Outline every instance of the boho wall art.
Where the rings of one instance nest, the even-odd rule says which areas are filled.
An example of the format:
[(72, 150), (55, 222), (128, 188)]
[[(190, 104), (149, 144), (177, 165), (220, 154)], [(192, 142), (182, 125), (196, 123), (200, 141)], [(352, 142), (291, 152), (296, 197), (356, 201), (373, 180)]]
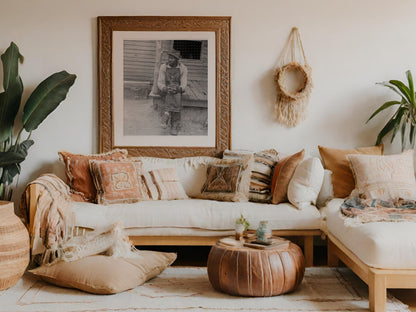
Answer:
[(289, 127), (294, 127), (306, 118), (306, 109), (309, 101), (309, 97), (312, 90), (311, 68), (307, 62), (298, 28), (294, 27), (291, 31), (290, 35), (281, 56), (279, 66), (275, 71), (274, 79), (277, 87), (277, 95), (275, 108), (277, 120)]
[(231, 146), (230, 105), (230, 17), (156, 16), (106, 16), (98, 18), (98, 83), (100, 151), (105, 152), (117, 147), (128, 149), (129, 155), (138, 156), (180, 157), (202, 155), (217, 155)]

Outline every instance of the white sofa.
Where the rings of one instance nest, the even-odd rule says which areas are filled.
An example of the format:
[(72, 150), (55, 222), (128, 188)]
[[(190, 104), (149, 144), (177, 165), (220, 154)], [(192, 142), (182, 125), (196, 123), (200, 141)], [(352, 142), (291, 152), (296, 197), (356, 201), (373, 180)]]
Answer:
[(355, 272), (369, 287), (369, 303), (371, 312), (384, 312), (386, 308), (386, 292), (388, 288), (416, 288), (416, 227), (414, 222), (373, 222), (352, 226), (344, 223), (345, 219), (340, 212), (340, 206), (345, 199), (336, 198), (329, 201), (321, 211), (324, 220), (322, 229), (328, 239), (328, 266), (338, 266), (340, 260)]
[[(283, 203), (276, 205), (251, 202), (224, 202), (220, 201), (190, 198), (183, 200), (175, 200), (143, 201), (131, 204), (121, 204), (103, 205), (81, 202), (72, 202), (71, 208), (75, 215), (75, 226), (79, 228), (94, 229), (108, 226), (120, 220), (132, 241), (137, 245), (213, 245), (219, 238), (234, 234), (235, 220), (243, 213), (250, 223), (250, 229), (256, 230), (260, 220), (268, 220), (273, 234), (288, 237), (292, 237), (303, 246), (305, 255), (306, 265), (310, 267), (313, 263), (313, 237), (321, 234), (321, 215), (318, 209), (312, 204), (304, 204), (301, 210), (289, 203)], [(210, 157), (205, 157), (170, 159), (147, 157), (140, 157), (144, 171), (162, 168), (176, 167), (179, 179), (187, 195), (191, 197), (196, 196), (200, 191), (206, 179), (206, 164), (210, 162)], [(27, 188), (30, 210), (36, 209), (38, 184), (32, 184)]]

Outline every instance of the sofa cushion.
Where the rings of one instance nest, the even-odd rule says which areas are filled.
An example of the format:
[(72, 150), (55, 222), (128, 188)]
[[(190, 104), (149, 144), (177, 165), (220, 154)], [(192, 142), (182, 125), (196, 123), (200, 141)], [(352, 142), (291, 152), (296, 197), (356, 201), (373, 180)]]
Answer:
[(30, 271), (34, 275), (38, 276), (43, 280), (58, 286), (77, 289), (96, 294), (114, 294), (134, 288), (140, 285), (159, 274), (168, 266), (176, 260), (176, 253), (169, 253), (150, 251), (140, 251), (140, 257), (136, 258), (117, 258), (100, 255), (91, 256), (71, 262), (62, 261), (50, 266), (45, 265)]
[(187, 195), (191, 197), (194, 197), (200, 194), (201, 190), (206, 178), (206, 173), (207, 165), (213, 163), (217, 158), (205, 156), (200, 156), (196, 157), (188, 157), (173, 159), (150, 157), (136, 157), (141, 161), (143, 165), (142, 167), (144, 172), (156, 169), (176, 167), (178, 177)]
[(375, 156), (377, 155), (347, 155), (355, 178), (355, 190), (350, 194), (353, 196), (363, 196), (368, 199), (378, 199), (385, 200), (401, 198), (406, 199), (416, 199), (416, 182), (414, 172), (413, 150), (409, 150), (400, 154)]
[(97, 197), (96, 202), (100, 204), (129, 203), (141, 200), (149, 200), (150, 198), (146, 187), (141, 176), (141, 162), (129, 161), (116, 161), (90, 160), (90, 170), (97, 192)]
[(252, 229), (256, 229), (260, 220), (268, 220), (271, 229), (320, 229), (321, 215), (315, 206), (309, 205), (300, 210), (288, 203), (283, 203), (278, 205), (248, 202), (223, 202), (211, 200), (195, 199), (159, 201), (143, 201), (131, 204), (116, 204), (109, 206), (78, 202), (74, 203), (72, 209), (75, 215), (75, 225), (93, 229), (97, 227), (108, 226), (117, 221), (121, 221), (126, 229), (135, 228), (186, 228), (216, 230), (235, 230), (235, 220), (240, 217), (241, 212), (249, 221)]
[(93, 154), (89, 155), (75, 154), (65, 151), (59, 151), (58, 154), (65, 167), (65, 171), (70, 188), (72, 193), (80, 195), (85, 201), (93, 202), (96, 197), (96, 190), (90, 173), (89, 160), (95, 159), (96, 160), (119, 160), (127, 158), (127, 150), (116, 149), (104, 154)]
[(345, 217), (340, 214), (340, 206), (344, 200), (339, 199), (332, 199), (322, 211), (326, 219), (326, 229), (339, 240), (351, 251), (366, 264), (372, 267), (386, 269), (416, 269), (416, 227), (414, 222), (377, 222), (367, 223), (356, 226), (348, 226), (344, 224)]
[(178, 178), (176, 168), (168, 168), (156, 169), (149, 172), (158, 191), (158, 199), (163, 200), (184, 199), (188, 198)]
[(287, 201), (287, 192), (289, 183), (297, 167), (304, 157), (305, 151), (304, 150), (287, 157), (280, 160), (279, 161), (275, 168), (273, 176), (271, 192), (272, 194), (272, 204), (278, 204)]
[(301, 162), (296, 169), (289, 183), (288, 190), (288, 200), (295, 206), (300, 209), (309, 204), (316, 204), (316, 201), (321, 188), (324, 176), (324, 170), (321, 163), (319, 159), (315, 157), (311, 157)]
[(206, 180), (201, 190), (201, 194), (197, 197), (201, 198), (225, 201), (232, 201), (239, 202), (248, 201), (248, 197), (251, 172), (251, 165), (253, 161), (253, 155), (245, 155), (240, 158), (226, 159), (220, 159), (215, 161), (215, 163), (208, 166)]
[(271, 187), (274, 169), (279, 159), (279, 153), (273, 149), (257, 152), (253, 152), (245, 150), (225, 150), (223, 155), (223, 159), (240, 157), (244, 155), (253, 155), (254, 159), (251, 170), (251, 175), (249, 193), (248, 197), (250, 201), (256, 202), (271, 203)]
[(332, 178), (334, 197), (339, 198), (343, 198), (349, 196), (355, 185), (354, 180), (347, 157), (348, 154), (359, 154), (382, 155), (384, 147), (381, 143), (381, 145), (347, 150), (337, 149), (318, 146), (319, 151), (325, 169), (332, 170)]

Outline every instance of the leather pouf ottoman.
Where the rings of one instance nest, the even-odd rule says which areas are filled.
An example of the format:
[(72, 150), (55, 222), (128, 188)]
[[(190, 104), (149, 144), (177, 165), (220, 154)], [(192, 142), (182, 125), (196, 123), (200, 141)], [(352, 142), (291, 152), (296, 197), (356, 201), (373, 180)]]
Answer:
[(261, 250), (242, 246), (235, 247), (227, 246), (217, 242), (212, 248), (209, 255), (207, 264), (208, 276), (212, 285), (216, 290), (233, 295), (246, 296), (273, 296), (293, 291), (297, 288), (303, 279), (305, 268), (305, 262), (303, 254), (299, 246), (290, 242), (285, 248), (279, 247)]

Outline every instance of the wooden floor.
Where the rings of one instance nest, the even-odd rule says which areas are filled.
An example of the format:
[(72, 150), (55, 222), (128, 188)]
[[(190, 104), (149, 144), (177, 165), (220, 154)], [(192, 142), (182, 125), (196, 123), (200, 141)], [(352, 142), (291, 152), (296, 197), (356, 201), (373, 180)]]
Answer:
[[(146, 249), (160, 251), (175, 252), (179, 255), (173, 266), (206, 266), (206, 262), (211, 247), (203, 246), (184, 246), (180, 247), (172, 246), (143, 246), (138, 249)], [(410, 311), (416, 312), (416, 289), (390, 289), (389, 292), (398, 299), (409, 306)], [(326, 266), (326, 246), (315, 246), (314, 251), (314, 263), (318, 266)]]

